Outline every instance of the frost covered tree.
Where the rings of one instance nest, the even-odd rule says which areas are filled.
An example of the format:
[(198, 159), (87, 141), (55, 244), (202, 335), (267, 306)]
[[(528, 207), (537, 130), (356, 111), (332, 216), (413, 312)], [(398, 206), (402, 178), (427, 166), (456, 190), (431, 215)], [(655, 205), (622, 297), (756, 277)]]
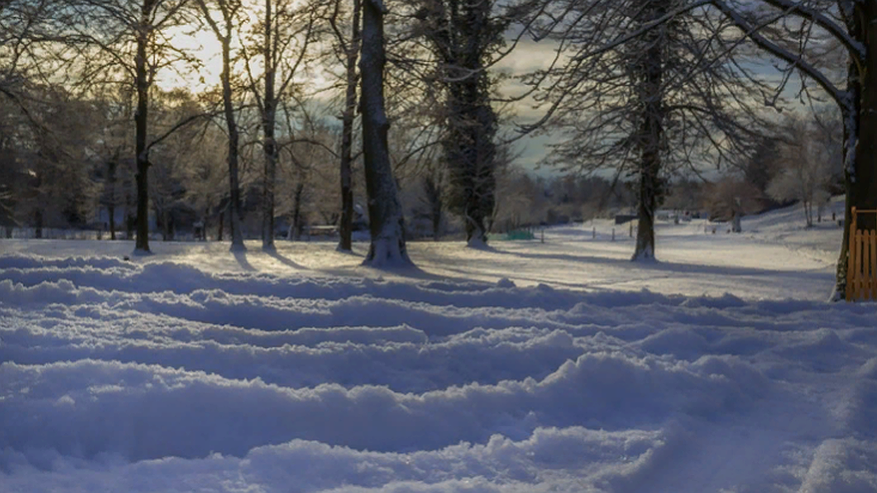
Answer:
[(117, 239), (116, 209), (123, 209), (126, 217), (133, 216), (130, 200), (136, 193), (133, 183), (134, 172), (132, 156), (133, 130), (129, 122), (133, 119), (133, 94), (129, 87), (123, 85), (116, 91), (104, 91), (99, 99), (92, 101), (101, 114), (102, 127), (98, 132), (99, 136), (94, 151), (103, 164), (103, 169), (97, 174), (103, 179), (100, 205), (107, 210), (107, 226), (112, 240)]
[(743, 232), (741, 219), (746, 215), (762, 209), (763, 196), (754, 185), (736, 176), (727, 176), (717, 182), (706, 186), (705, 196), (711, 217), (717, 217), (731, 220), (730, 232), (739, 233)]
[(12, 114), (15, 124), (9, 137), (15, 152), (11, 163), (19, 176), (15, 192), (15, 213), (24, 223), (34, 227), (36, 237), (42, 237), (45, 227), (84, 227), (90, 222), (100, 191), (93, 179), (93, 174), (98, 164), (94, 150), (101, 121), (99, 112), (87, 102), (79, 100), (62, 87), (34, 85), (29, 88), (26, 97), (30, 100), (26, 116), (19, 107), (16, 115)]
[(7, 0), (0, 3), (0, 136), (0, 151), (2, 155), (3, 183), (0, 187), (0, 220), (6, 227), (9, 236), (13, 225), (33, 225), (40, 236), (47, 221), (60, 225), (72, 222), (81, 226), (85, 221), (84, 199), (96, 191), (88, 181), (93, 162), (82, 158), (97, 120), (87, 104), (82, 104), (67, 84), (66, 68), (75, 51), (60, 43), (53, 21), (68, 14), (64, 4), (49, 0)]
[[(188, 172), (198, 166), (201, 152), (192, 152), (199, 144), (205, 142), (204, 136), (209, 119), (200, 117), (206, 113), (194, 95), (184, 89), (176, 89), (168, 91), (154, 91), (151, 99), (150, 128), (164, 130), (163, 135), (151, 141), (149, 186), (150, 194), (150, 202), (164, 242), (174, 240), (181, 215), (192, 211), (187, 188), (191, 183), (186, 179), (194, 177)], [(181, 126), (180, 122), (191, 122)], [(192, 124), (197, 120), (201, 125)]]
[(183, 202), (194, 214), (195, 220), (202, 223), (206, 238), (206, 231), (212, 228), (215, 221), (217, 232), (222, 231), (226, 211), (230, 211), (228, 183), (228, 161), (227, 157), (228, 135), (225, 128), (215, 124), (194, 127), (194, 135), (190, 134), (190, 139), (179, 139), (185, 146), (182, 153), (177, 157), (183, 162), (178, 176), (185, 190)]
[[(361, 0), (353, 0), (348, 16), (343, 15), (342, 0), (334, 0), (332, 14), (329, 21), (334, 37), (339, 60), (344, 66), (344, 104), (342, 112), (342, 129), (339, 165), (341, 208), (339, 223), (339, 251), (352, 251), (352, 242), (354, 207), (353, 178), (352, 166), (353, 162), (354, 124), (356, 115), (357, 87), (359, 76), (356, 65), (359, 54), (361, 32), (360, 20), (362, 7)], [(341, 24), (345, 20), (349, 21), (349, 36), (346, 28)]]
[[(734, 25), (738, 36), (747, 38), (764, 53), (774, 58), (782, 75), (771, 94), (763, 94), (762, 101), (774, 106), (793, 75), (800, 75), (802, 97), (826, 95), (838, 106), (844, 130), (843, 151), (846, 225), (851, 221), (851, 208), (877, 209), (877, 120), (872, 115), (877, 113), (877, 39), (877, 4), (869, 0), (691, 0), (637, 27), (624, 29), (618, 36), (606, 36), (592, 44), (591, 53), (603, 53), (616, 47), (619, 43), (677, 21), (696, 9), (707, 9), (721, 14), (720, 21)], [(844, 299), (846, 288), (846, 274), (849, 257), (849, 231), (845, 230), (837, 267), (836, 283), (832, 300)], [(576, 15), (597, 19), (606, 18), (598, 7), (606, 2), (594, 0), (568, 10)], [(562, 24), (565, 17), (558, 17), (551, 10), (546, 23), (552, 29)], [(860, 226), (871, 229), (877, 227), (876, 219), (868, 216)], [(589, 58), (577, 56), (571, 59), (571, 66), (583, 66)], [(561, 45), (573, 43), (582, 45), (581, 39), (561, 38)], [(731, 92), (737, 101), (747, 101), (745, 95)], [(839, 70), (838, 58), (846, 60), (846, 70)], [(725, 51), (732, 52), (739, 44), (731, 42)], [(709, 26), (705, 33), (720, 32)], [(702, 63), (711, 66), (707, 57)]]
[(831, 148), (822, 144), (820, 137), (820, 130), (810, 123), (800, 118), (791, 118), (787, 124), (786, 129), (787, 137), (781, 148), (777, 165), (778, 173), (771, 181), (766, 190), (770, 197), (780, 202), (792, 200), (799, 201), (802, 205), (805, 217), (806, 227), (813, 227), (813, 207), (815, 203), (818, 207), (830, 197), (828, 190), (832, 176), (832, 163)]
[(495, 207), (496, 179), (495, 175), (497, 148), (495, 140), (498, 127), (498, 119), (491, 103), (491, 91), (495, 84), (487, 69), (503, 45), (502, 34), (509, 25), (510, 17), (498, 15), (496, 2), (488, 0), (425, 0), (416, 15), (421, 23), (419, 30), (427, 40), (438, 65), (435, 76), (436, 83), (443, 89), (444, 106), (441, 119), (445, 129), (441, 142), (448, 173), (447, 201), (449, 210), (462, 218), (465, 226), (467, 241), (470, 246), (484, 245), (487, 240), (488, 222)]
[(64, 41), (79, 46), (80, 54), (74, 67), (80, 70), (81, 80), (89, 84), (106, 84), (131, 83), (136, 94), (134, 159), (136, 166), (137, 208), (135, 252), (149, 253), (149, 146), (149, 120), (150, 94), (159, 71), (189, 57), (170, 41), (169, 32), (187, 23), (185, 8), (189, 0), (142, 0), (121, 2), (113, 0), (68, 0), (71, 9), (59, 21), (59, 31), (65, 34)]
[(745, 58), (730, 49), (742, 41), (729, 33), (730, 24), (704, 2), (695, 0), (589, 0), (550, 4), (548, 20), (533, 30), (540, 37), (552, 37), (558, 44), (557, 60), (550, 68), (530, 75), (524, 80), (537, 89), (536, 100), (548, 107), (544, 120), (529, 128), (544, 124), (563, 135), (562, 141), (554, 146), (550, 162), (563, 170), (590, 173), (600, 169), (613, 169), (618, 177), (632, 179), (636, 185), (638, 225), (633, 260), (655, 258), (654, 215), (665, 194), (669, 178), (680, 171), (700, 172), (704, 162), (714, 165), (731, 164), (747, 156), (763, 125), (756, 109), (762, 100), (762, 83), (745, 65)]
[(323, 5), (311, 1), (300, 5), (290, 0), (263, 0), (262, 7), (258, 13), (261, 19), (255, 31), (249, 36), (242, 52), (245, 62), (249, 86), (261, 116), (262, 146), (264, 161), (262, 191), (262, 249), (274, 250), (275, 208), (275, 192), (279, 154), (277, 139), (278, 114), (281, 105), (302, 82), (298, 79), (311, 60), (312, 54), (310, 48), (317, 36), (316, 20), (324, 16)]
[(362, 14), (362, 40), (360, 61), (362, 132), (366, 188), (368, 201), (369, 225), (371, 238), (370, 245), (364, 264), (375, 267), (411, 265), (405, 244), (403, 210), (399, 199), (389, 153), (388, 142), (389, 121), (386, 112), (384, 94), (384, 70), (386, 61), (384, 31), (384, 20), (387, 10), (383, 0), (364, 0)]
[[(837, 104), (843, 124), (843, 150), (845, 202), (845, 224), (850, 224), (852, 207), (863, 209), (877, 209), (877, 120), (874, 116), (877, 112), (877, 4), (869, 0), (803, 1), (787, 0), (759, 0), (744, 4), (725, 0), (709, 0), (761, 49), (783, 62), (784, 83), (794, 73), (801, 74), (802, 93), (810, 94), (814, 85)], [(845, 300), (847, 267), (849, 259), (849, 229), (845, 228), (838, 263), (833, 300)], [(875, 229), (877, 225), (873, 216), (865, 216), (859, 224), (862, 228)], [(838, 52), (847, 62), (846, 73), (838, 73)]]
[[(196, 0), (204, 20), (221, 46), (222, 58), (221, 86), (224, 121), (227, 134), (227, 155), (229, 198), (229, 209), (232, 241), (230, 247), (232, 251), (246, 251), (243, 239), (241, 191), (239, 167), (239, 155), (240, 135), (234, 105), (236, 101), (232, 80), (233, 76), (232, 71), (233, 67), (232, 44), (234, 37), (235, 26), (242, 22), (242, 3), (238, 0)], [(215, 10), (219, 10), (219, 15), (214, 14)]]
[(296, 110), (285, 103), (282, 108), (283, 124), (280, 128), (285, 138), (278, 140), (280, 155), (278, 184), (283, 193), (278, 194), (277, 201), (278, 216), (285, 216), (291, 219), (287, 239), (296, 241), (300, 239), (306, 225), (321, 217), (325, 224), (336, 224), (338, 216), (337, 199), (338, 195), (337, 180), (338, 168), (325, 166), (338, 156), (331, 147), (336, 136), (320, 117), (319, 113), (313, 112), (302, 102)]

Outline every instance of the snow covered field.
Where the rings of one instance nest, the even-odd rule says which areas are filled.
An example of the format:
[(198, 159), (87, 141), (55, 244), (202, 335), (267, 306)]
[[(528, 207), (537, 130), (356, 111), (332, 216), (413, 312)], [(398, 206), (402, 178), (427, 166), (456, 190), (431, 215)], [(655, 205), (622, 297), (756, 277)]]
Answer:
[(657, 264), (631, 264), (627, 226), (619, 226), (613, 243), (608, 222), (549, 229), (541, 242), (496, 242), (492, 251), (470, 251), (455, 243), (411, 243), (418, 271), (387, 273), (358, 268), (364, 244), (352, 255), (337, 254), (332, 243), (279, 244), (278, 253), (228, 254), (226, 244), (153, 244), (156, 256), (123, 261), (133, 246), (127, 242), (0, 241), (0, 491), (211, 492), (802, 492), (877, 492), (877, 308), (871, 304), (827, 304), (841, 229), (826, 223), (805, 232), (793, 211), (779, 211), (744, 221), (744, 235), (704, 232), (704, 222), (659, 226)]

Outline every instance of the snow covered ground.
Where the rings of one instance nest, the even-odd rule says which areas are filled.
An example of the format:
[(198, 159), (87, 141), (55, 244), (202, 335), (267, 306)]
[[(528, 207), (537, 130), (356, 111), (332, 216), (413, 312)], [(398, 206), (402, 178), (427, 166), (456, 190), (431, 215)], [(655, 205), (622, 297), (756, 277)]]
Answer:
[(330, 243), (279, 244), (278, 254), (227, 252), (227, 244), (154, 244), (155, 256), (124, 261), (132, 245), (126, 242), (0, 241), (0, 491), (165, 492), (175, 491), (280, 492), (872, 492), (877, 491), (877, 308), (872, 304), (827, 304), (841, 229), (827, 225), (804, 231), (794, 211), (778, 211), (744, 221), (744, 235), (704, 232), (704, 222), (660, 225), (657, 264), (631, 264), (628, 228), (603, 222), (546, 230), (544, 242), (496, 242), (492, 251), (471, 251), (455, 243), (409, 245), (420, 270), (390, 273), (358, 268), (364, 244), (353, 255), (336, 253)]

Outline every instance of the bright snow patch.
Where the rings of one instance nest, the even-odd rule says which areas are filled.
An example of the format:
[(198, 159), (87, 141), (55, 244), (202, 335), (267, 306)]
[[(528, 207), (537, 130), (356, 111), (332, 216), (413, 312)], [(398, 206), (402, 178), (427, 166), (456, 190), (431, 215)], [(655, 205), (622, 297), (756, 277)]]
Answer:
[[(278, 244), (278, 252), (231, 253), (225, 245), (155, 244), (156, 256), (121, 261), (131, 246), (123, 242), (0, 242), (0, 390), (0, 491), (505, 492), (877, 492), (877, 309), (872, 305), (824, 304), (831, 282), (831, 253), (790, 233), (777, 241), (779, 226), (757, 217), (747, 235), (704, 234), (702, 223), (660, 229), (657, 263), (640, 266), (628, 262), (633, 240), (610, 241), (611, 224), (598, 224), (601, 236), (593, 241), (591, 225), (548, 230), (545, 243), (496, 243), (492, 249), (476, 251), (459, 244), (410, 244), (413, 259), (424, 269), (378, 278), (374, 270), (357, 267), (360, 256), (335, 253), (333, 244)], [(93, 250), (110, 256), (86, 257)]]

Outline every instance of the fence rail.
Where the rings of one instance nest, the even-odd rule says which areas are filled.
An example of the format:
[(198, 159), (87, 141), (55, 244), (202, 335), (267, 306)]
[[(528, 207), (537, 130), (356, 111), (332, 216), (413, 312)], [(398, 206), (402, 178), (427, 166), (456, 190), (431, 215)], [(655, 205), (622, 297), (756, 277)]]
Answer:
[(852, 211), (852, 220), (850, 225), (849, 258), (847, 273), (846, 301), (868, 300), (877, 300), (877, 230), (858, 230), (858, 214), (877, 214), (877, 210), (858, 210), (854, 207)]

